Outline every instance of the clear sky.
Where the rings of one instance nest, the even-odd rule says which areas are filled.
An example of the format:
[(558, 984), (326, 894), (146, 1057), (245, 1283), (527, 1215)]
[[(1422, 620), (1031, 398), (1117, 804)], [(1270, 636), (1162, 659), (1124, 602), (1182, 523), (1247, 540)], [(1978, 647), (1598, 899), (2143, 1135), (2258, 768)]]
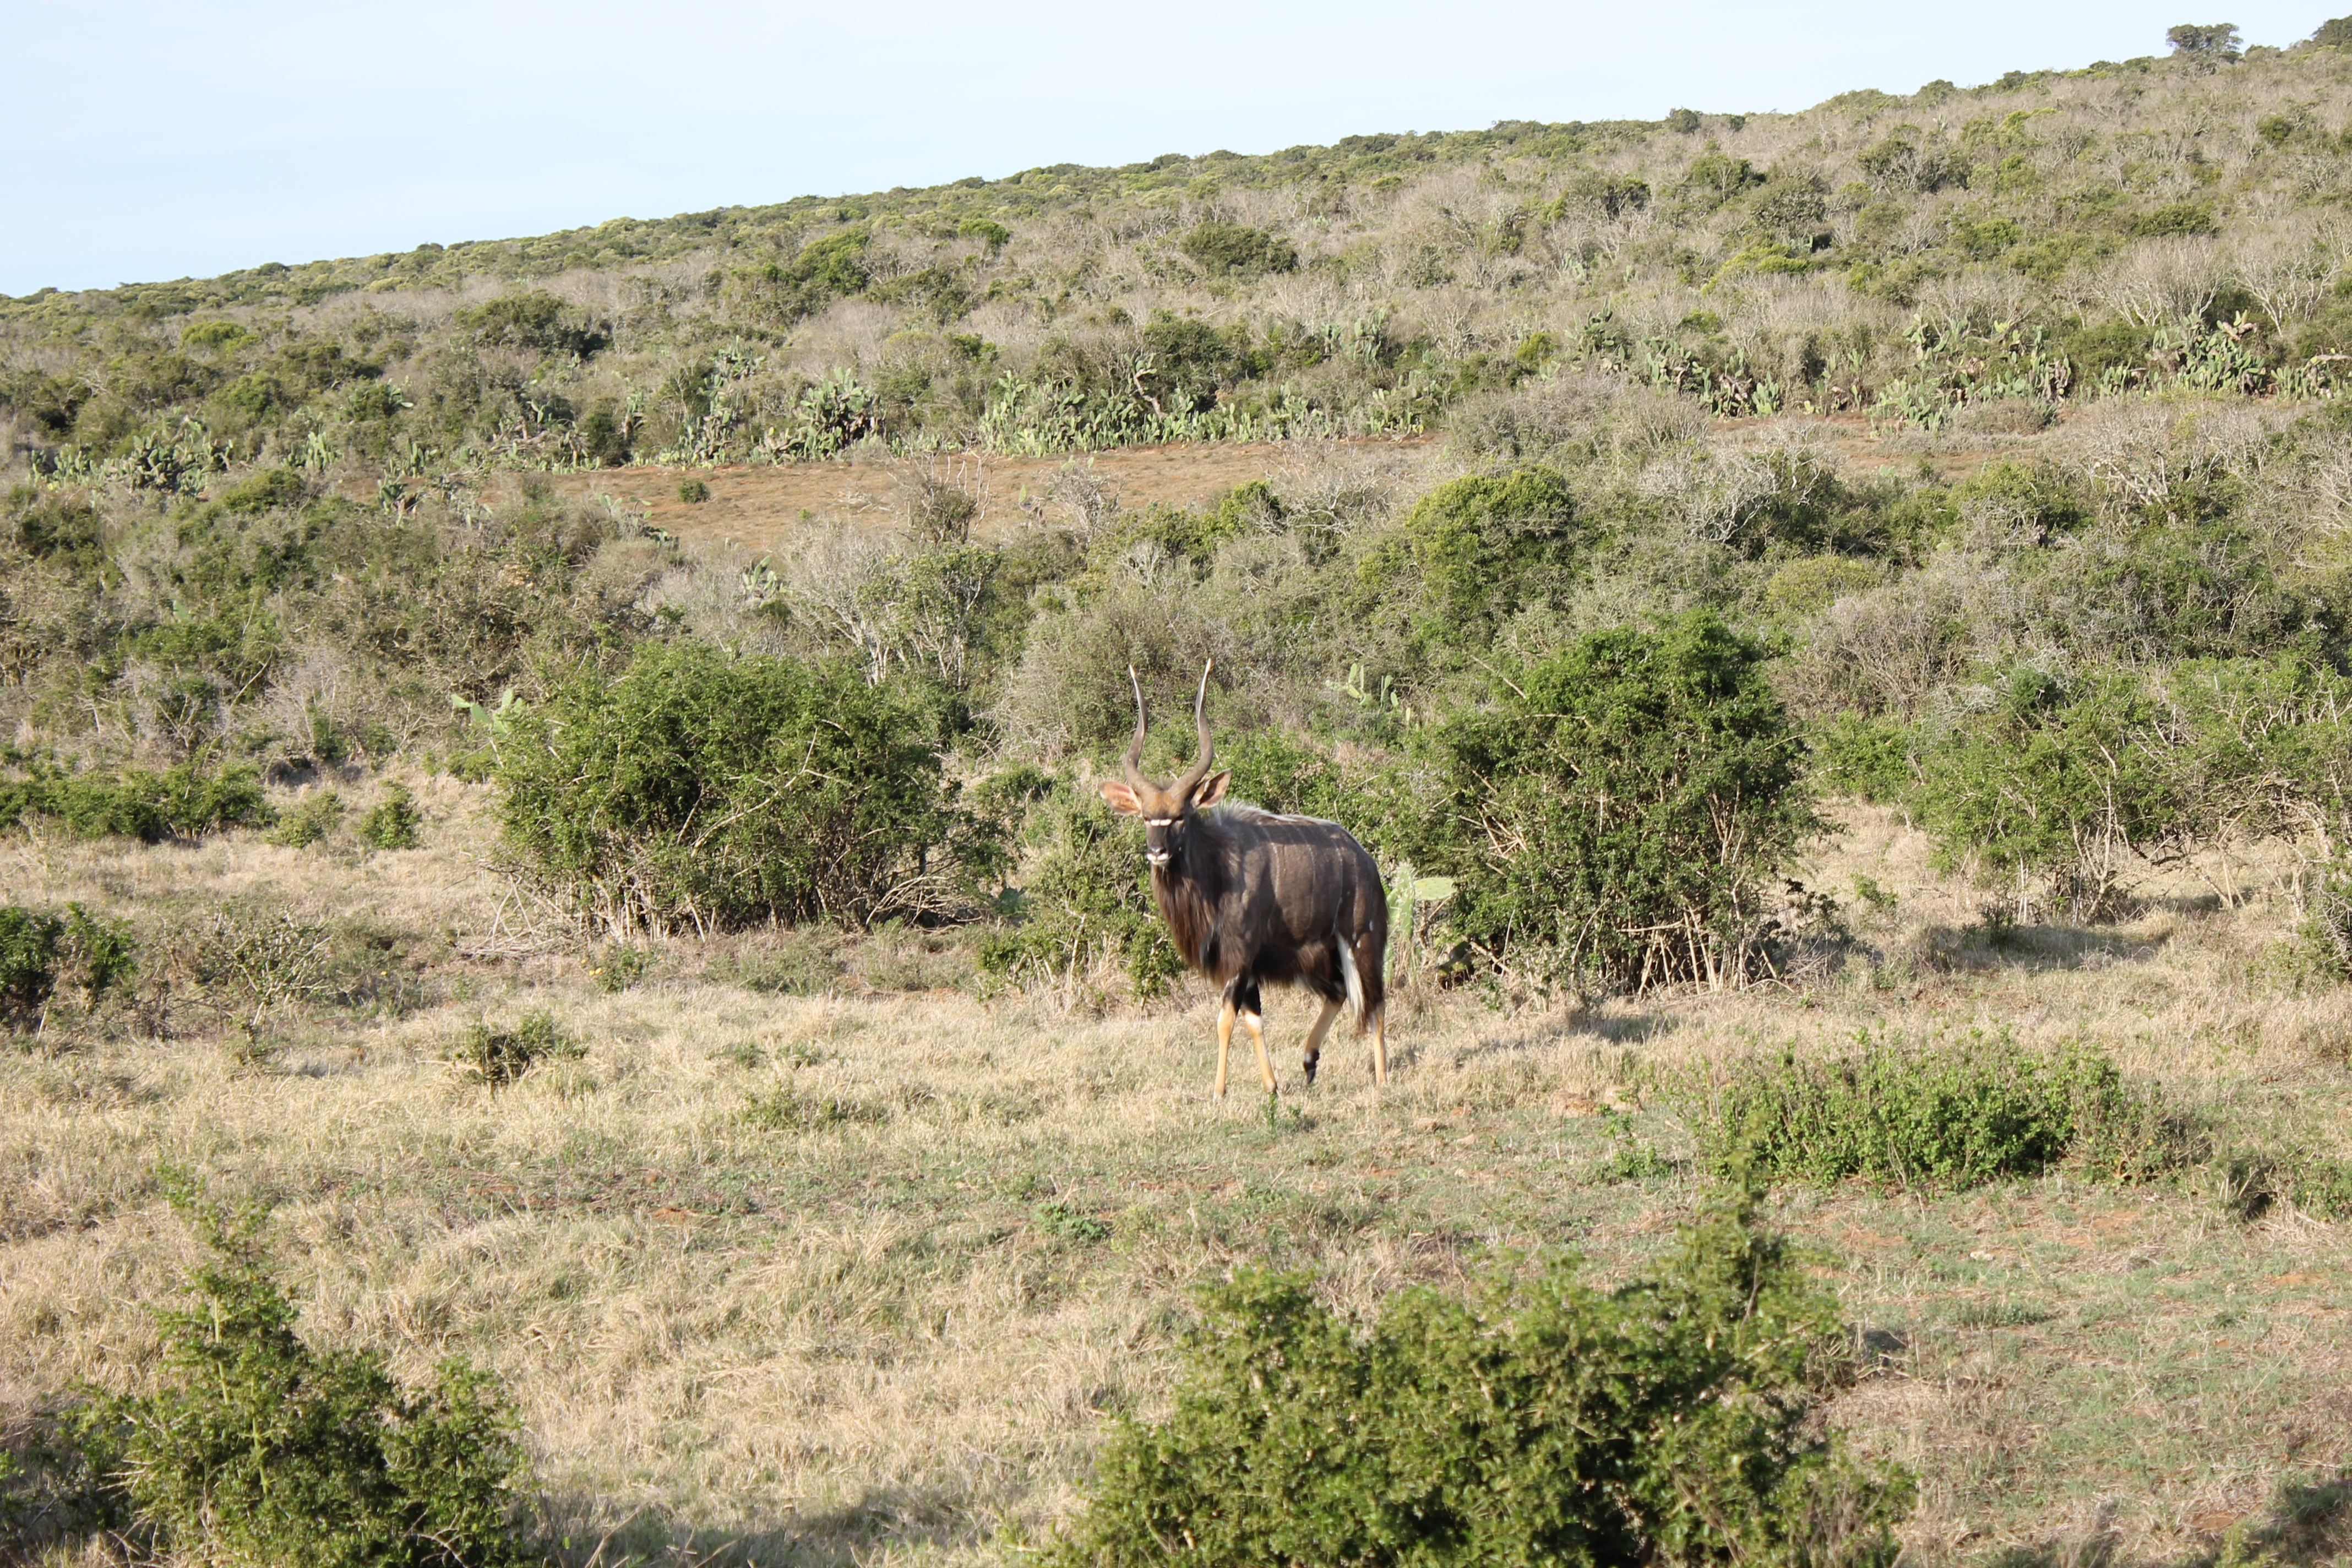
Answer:
[(12, 159), (0, 218), (0, 294), (209, 275), (232, 268), (536, 233), (606, 220), (931, 184), (1053, 163), (1118, 164), (1169, 153), (1259, 152), (1379, 131), (1481, 128), (1498, 120), (1654, 119), (1678, 105), (1721, 112), (1796, 110), (1856, 87), (1905, 92), (1938, 77), (1969, 86), (2014, 68), (2063, 68), (2165, 51), (2163, 31), (2177, 21), (2233, 20), (2252, 44), (2295, 42), (2349, 0), (2235, 0), (2207, 13), (2104, 0), (1979, 0), (1958, 6), (1909, 0), (1714, 0), (1676, 5), (1488, 0), (1474, 5), (1177, 0), (1175, 4), (782, 3), (436, 0), (367, 5), (304, 1), (0, 0)]

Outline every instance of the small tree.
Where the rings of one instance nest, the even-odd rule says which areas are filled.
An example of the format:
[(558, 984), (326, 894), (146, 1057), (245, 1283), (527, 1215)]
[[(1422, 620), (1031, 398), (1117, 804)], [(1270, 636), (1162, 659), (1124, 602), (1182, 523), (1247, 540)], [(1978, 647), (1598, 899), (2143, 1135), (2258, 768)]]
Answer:
[(2168, 28), (2166, 38), (2175, 56), (2207, 64), (2234, 61), (2241, 58), (2241, 33), (2235, 24), (2191, 25), (2183, 24)]
[(1449, 643), (1476, 639), (1472, 634), (1552, 587), (1571, 563), (1580, 540), (1576, 500), (1564, 477), (1548, 467), (1528, 466), (1505, 475), (1467, 477), (1438, 487), (1421, 499), (1394, 535), (1367, 557), (1363, 574), (1373, 583), (1418, 578), (1427, 636)]
[(1764, 675), (1766, 649), (1702, 613), (1653, 631), (1627, 628), (1595, 634), (1518, 676), (1487, 710), (1453, 720), (1438, 737), (1448, 791), (1417, 861), (1459, 877), (1455, 919), (1466, 936), (1497, 963), (1535, 976), (1636, 989), (1681, 981), (1737, 984), (1761, 955), (1762, 875), (1817, 826), (1801, 776), (1802, 744)]

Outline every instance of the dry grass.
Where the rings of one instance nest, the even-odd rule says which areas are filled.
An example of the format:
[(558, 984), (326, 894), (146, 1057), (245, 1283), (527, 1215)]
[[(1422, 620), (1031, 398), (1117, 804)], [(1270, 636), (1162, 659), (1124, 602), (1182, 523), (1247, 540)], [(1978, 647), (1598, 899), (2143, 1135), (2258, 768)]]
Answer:
[[(2285, 915), (2266, 901), (2223, 914), (2188, 884), (2151, 888), (2141, 917), (2113, 931), (2030, 931), (2009, 952), (1970, 943), (1975, 895), (1927, 871), (1923, 842), (1883, 814), (1859, 814), (1801, 875), (1853, 905), (1860, 943), (1811, 988), (1551, 1012), (1421, 995), (1399, 1007), (1396, 1079), (1375, 1095), (1362, 1053), (1341, 1040), (1312, 1094), (1211, 1104), (1206, 1002), (1097, 1011), (970, 993), (950, 942), (907, 933), (867, 941), (827, 994), (768, 996), (705, 977), (781, 937), (665, 948), (635, 988), (601, 992), (594, 952), (512, 900), (489, 870), (480, 792), (428, 781), (426, 848), (371, 856), (278, 849), (239, 836), (189, 848), (10, 842), (0, 853), (7, 902), (88, 901), (144, 920), (261, 895), (408, 933), (426, 969), (399, 1016), (311, 1017), (258, 1069), (210, 1037), (56, 1039), (0, 1053), (0, 1421), (13, 1428), (80, 1383), (131, 1388), (155, 1373), (154, 1304), (173, 1299), (194, 1247), (157, 1193), (159, 1162), (194, 1168), (220, 1193), (263, 1194), (310, 1333), (383, 1349), (409, 1375), (461, 1349), (509, 1380), (528, 1431), (550, 1532), (573, 1562), (625, 1555), (833, 1563), (1009, 1559), (1071, 1508), (1112, 1413), (1152, 1410), (1166, 1395), (1190, 1285), (1258, 1260), (1313, 1270), (1337, 1302), (1366, 1309), (1409, 1280), (1448, 1282), (1495, 1248), (1573, 1247), (1613, 1277), (1654, 1255), (1696, 1192), (1686, 1088), (1748, 1052), (1832, 1046), (1866, 1027), (1924, 1037), (2003, 1026), (2032, 1041), (2089, 1037), (2177, 1095), (2292, 1139), (2341, 1139), (2352, 1005), (2265, 979)], [(2352, 1284), (2345, 1230), (2285, 1212), (2243, 1226), (2200, 1184), (2120, 1191), (2055, 1177), (1954, 1197), (1796, 1191), (1779, 1205), (1848, 1305), (1868, 1370), (1835, 1413), (1861, 1442), (1920, 1471), (1917, 1560), (2200, 1561), (2232, 1523), (2304, 1511), (2291, 1555), (2315, 1562), (2341, 1550), (2329, 1486), (2352, 1469)], [(445, 1059), (467, 1024), (549, 1006), (590, 1048), (493, 1096)], [(791, 1130), (745, 1113), (755, 1100), (845, 1106), (841, 1120)], [(1276, 1005), (1286, 1086), (1304, 1007)], [(1624, 1180), (1626, 1139), (1665, 1157)], [(1857, 874), (1896, 896), (1864, 919)]]

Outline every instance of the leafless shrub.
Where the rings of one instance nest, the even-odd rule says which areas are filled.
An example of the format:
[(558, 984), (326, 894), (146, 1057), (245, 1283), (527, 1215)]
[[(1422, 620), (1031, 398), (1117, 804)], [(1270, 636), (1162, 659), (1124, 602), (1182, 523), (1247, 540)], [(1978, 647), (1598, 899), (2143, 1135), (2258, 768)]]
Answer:
[(969, 540), (972, 525), (987, 513), (989, 489), (984, 459), (977, 453), (950, 455), (934, 452), (894, 461), (889, 467), (908, 530), (914, 537), (929, 544), (962, 543)]
[(2265, 235), (2240, 247), (2233, 268), (2233, 277), (2252, 296), (2277, 331), (2284, 331), (2288, 322), (2309, 316), (2325, 300), (2341, 267), (2340, 258), (2316, 237)]
[(1053, 503), (1065, 510), (1072, 531), (1083, 547), (1120, 510), (1119, 490), (1116, 482), (1099, 471), (1092, 458), (1066, 461), (1054, 475), (1048, 493)]
[(247, 1052), (259, 1051), (269, 1020), (322, 994), (328, 988), (332, 937), (329, 930), (291, 910), (233, 906), (215, 910), (187, 935), (183, 952), (183, 964), (205, 1006), (243, 1033)]
[(1691, 542), (1720, 545), (1734, 542), (1772, 504), (1803, 505), (1835, 479), (1836, 459), (1801, 431), (1790, 431), (1758, 448), (1721, 443), (1689, 446), (1650, 464), (1635, 479), (1636, 492), (1656, 502)]
[(2143, 240), (2095, 276), (2088, 284), (2092, 297), (2114, 313), (2140, 327), (2150, 328), (2197, 319), (2210, 307), (2230, 273), (2215, 240), (2196, 237), (2169, 237)]
[(2117, 401), (2091, 405), (2065, 427), (2065, 443), (2084, 469), (2129, 508), (2169, 510), (2185, 489), (2221, 471), (2252, 478), (2264, 463), (2271, 435), (2284, 422), (2281, 414), (2231, 401), (2188, 405)]

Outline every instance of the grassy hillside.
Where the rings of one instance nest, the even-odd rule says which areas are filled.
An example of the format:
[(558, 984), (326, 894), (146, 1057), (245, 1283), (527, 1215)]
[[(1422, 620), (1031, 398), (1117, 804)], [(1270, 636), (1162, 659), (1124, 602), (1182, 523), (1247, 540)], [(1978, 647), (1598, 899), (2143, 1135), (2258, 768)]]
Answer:
[[(2342, 1374), (2352, 972), (2352, 24), (2239, 58), (2223, 29), (2188, 29), (2174, 57), (1836, 100), (1802, 114), (1532, 126), (1018, 177), (0, 304), (0, 1561), (1024, 1562), (1066, 1531), (1165, 1545), (1129, 1427), (1213, 1405), (1198, 1289), (1265, 1265), (1301, 1271), (1308, 1365), (1420, 1365), (1393, 1323), (1524, 1308), (1567, 1250), (1598, 1286), (1547, 1319), (1656, 1347), (1668, 1232), (1723, 1184), (1760, 1183), (1794, 1313), (1771, 1389), (1708, 1398), (1759, 1432), (1756, 1473), (1843, 1477), (1709, 1521), (1712, 1489), (1618, 1529), (1644, 1560), (1875, 1563), (1881, 1508), (1920, 1563), (2294, 1565), (2344, 1560), (2352, 1474)], [(1207, 711), (1237, 798), (1342, 821), (1377, 857), (1391, 894), (1394, 1083), (1375, 1095), (1343, 1034), (1311, 1093), (1290, 1063), (1303, 1005), (1274, 998), (1280, 1099), (1207, 1101), (1213, 997), (1179, 973), (1124, 823), (1097, 795), (1148, 695), (1153, 771), (1191, 760), (1185, 710), (1210, 659)], [(465, 1501), (466, 1533), (247, 1550), (306, 1485), (388, 1489), (385, 1466)], [(1285, 1461), (1332, 1471), (1322, 1523), (1362, 1520), (1366, 1481), (1308, 1428), (1346, 1401), (1319, 1397)], [(1751, 1473), (1641, 1437), (1669, 1474)], [(1260, 1542), (1192, 1562), (1314, 1558)], [(245, 1231), (203, 1201), (271, 1209)]]

